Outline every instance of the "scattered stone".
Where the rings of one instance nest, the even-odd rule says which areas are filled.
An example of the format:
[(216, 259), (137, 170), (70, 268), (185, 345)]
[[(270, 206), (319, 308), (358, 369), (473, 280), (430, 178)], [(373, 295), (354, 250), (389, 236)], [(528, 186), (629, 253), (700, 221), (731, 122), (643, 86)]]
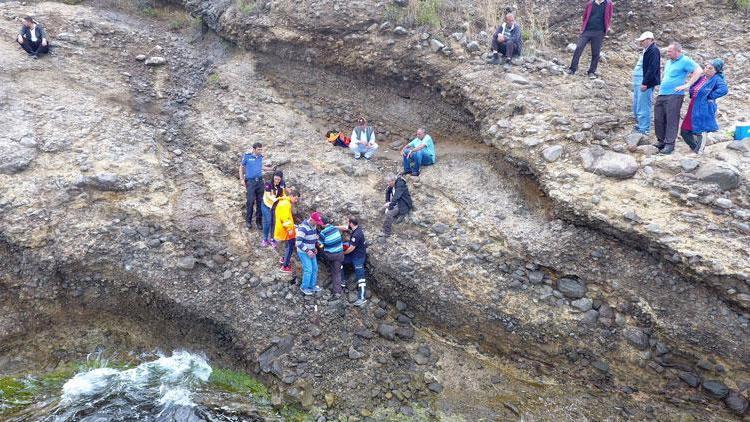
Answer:
[(140, 54), (135, 57), (135, 58), (137, 61), (141, 61), (142, 62), (146, 60), (147, 56), (143, 54)]
[(593, 301), (589, 298), (585, 298), (585, 297), (580, 299), (572, 301), (571, 304), (572, 306), (581, 312), (585, 312), (593, 308), (592, 307)]
[(642, 330), (636, 327), (628, 327), (623, 331), (623, 335), (628, 342), (632, 345), (640, 350), (646, 350), (650, 348), (649, 337)]
[(600, 360), (596, 360), (592, 365), (594, 368), (603, 373), (607, 373), (609, 371), (609, 367), (608, 363), (605, 362)]
[(191, 270), (195, 267), (196, 261), (195, 257), (189, 256), (185, 256), (187, 257), (182, 257), (177, 260), (177, 267), (180, 269), (187, 270)]
[(431, 49), (435, 52), (438, 52), (445, 48), (444, 44), (438, 40), (434, 38), (429, 39)]
[(635, 175), (638, 169), (638, 164), (634, 158), (629, 155), (605, 150), (599, 146), (582, 149), (580, 155), (584, 169), (588, 172), (609, 177), (618, 178), (629, 178)]
[(583, 313), (581, 320), (583, 323), (591, 325), (591, 324), (595, 324), (599, 318), (599, 312), (595, 310), (591, 309)]
[(167, 60), (163, 57), (158, 56), (154, 56), (145, 60), (145, 65), (150, 66), (160, 66), (165, 64)]
[(563, 147), (560, 145), (553, 145), (546, 148), (542, 151), (542, 155), (544, 159), (548, 162), (553, 162), (558, 160), (561, 156), (563, 152)]
[(466, 47), (466, 50), (473, 53), (481, 50), (481, 48), (480, 44), (476, 41), (472, 41), (468, 43)]
[(727, 148), (728, 149), (738, 151), (744, 153), (750, 152), (750, 143), (747, 139), (739, 141), (737, 140), (728, 143)]
[(407, 309), (407, 305), (403, 301), (397, 300), (396, 303), (396, 309), (400, 312), (402, 312), (406, 310)]
[(6, 138), (2, 138), (0, 141), (0, 174), (6, 174), (10, 175), (18, 173), (26, 169), (37, 156), (37, 149), (17, 144)]
[(440, 394), (443, 390), (444, 389), (443, 385), (437, 382), (433, 382), (429, 384), (428, 385), (428, 389), (433, 392), (437, 394)]
[(645, 137), (644, 135), (638, 132), (632, 132), (626, 136), (625, 142), (628, 146), (628, 148), (631, 152), (636, 150), (641, 143), (641, 142)]
[(739, 415), (743, 415), (747, 412), (748, 408), (748, 400), (737, 391), (734, 390), (730, 390), (727, 396), (724, 400), (726, 406), (736, 414)]
[(636, 148), (636, 152), (646, 156), (649, 157), (658, 154), (659, 151), (658, 148), (652, 145), (641, 145)]
[(636, 212), (631, 210), (624, 213), (623, 216), (624, 219), (635, 223), (641, 223), (642, 221), (641, 217), (638, 214), (634, 213)]
[(566, 50), (570, 52), (574, 52), (575, 51), (577, 46), (576, 45), (575, 43), (570, 43), (566, 45)]
[(396, 336), (396, 327), (393, 326), (388, 324), (379, 324), (378, 327), (378, 334), (383, 337), (389, 340), (395, 340)]
[(380, 319), (384, 318), (387, 314), (387, 312), (385, 309), (381, 308), (377, 308), (373, 313), (373, 314), (376, 318)]
[(405, 28), (401, 26), (398, 26), (394, 28), (393, 32), (397, 35), (403, 36), (408, 34), (408, 32)]
[(519, 75), (511, 73), (506, 73), (505, 77), (508, 82), (514, 83), (520, 85), (528, 85), (529, 83), (528, 79), (525, 78)]
[(449, 226), (441, 222), (437, 222), (432, 225), (432, 229), (435, 233), (439, 234), (443, 234), (450, 230)]
[(542, 284), (545, 275), (543, 271), (530, 271), (526, 274), (530, 282), (535, 285)]
[(349, 347), (348, 353), (348, 357), (353, 360), (355, 360), (360, 359), (364, 357), (364, 353), (361, 352), (355, 349), (353, 345)]
[(678, 375), (680, 379), (691, 387), (695, 388), (699, 386), (700, 382), (700, 377), (694, 373), (685, 371), (681, 371)]
[(687, 158), (680, 160), (680, 164), (682, 168), (685, 172), (691, 172), (698, 168), (700, 166), (700, 162), (694, 159)]
[(326, 393), (324, 396), (324, 398), (326, 405), (328, 408), (332, 408), (334, 406), (335, 402), (335, 395), (332, 393)]
[(725, 209), (729, 209), (733, 207), (733, 202), (730, 200), (726, 198), (717, 198), (714, 202), (715, 204), (721, 208)]
[(723, 399), (729, 394), (729, 389), (723, 382), (716, 380), (705, 380), (702, 385), (703, 390), (711, 397), (718, 400)]
[(407, 340), (410, 339), (414, 338), (415, 334), (415, 331), (413, 327), (409, 326), (402, 326), (397, 328), (395, 333), (399, 338)]
[(569, 298), (578, 299), (584, 297), (586, 293), (586, 286), (584, 282), (579, 279), (566, 278), (562, 278), (557, 281), (557, 289), (564, 295)]
[(716, 185), (723, 191), (725, 191), (737, 188), (740, 184), (740, 173), (738, 169), (727, 163), (718, 162), (720, 163), (709, 163), (701, 166), (696, 173), (696, 177), (703, 182)]

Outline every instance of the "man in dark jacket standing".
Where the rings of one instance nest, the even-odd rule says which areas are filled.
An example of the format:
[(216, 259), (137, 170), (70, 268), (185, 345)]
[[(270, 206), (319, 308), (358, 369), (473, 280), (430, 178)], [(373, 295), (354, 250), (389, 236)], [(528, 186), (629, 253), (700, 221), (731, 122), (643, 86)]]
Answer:
[(611, 30), (611, 20), (613, 15), (614, 7), (612, 0), (589, 0), (584, 10), (581, 31), (568, 73), (575, 74), (578, 68), (580, 58), (587, 44), (591, 43), (591, 48), (592, 56), (590, 66), (587, 73), (590, 78), (597, 78), (596, 72), (605, 35)]
[(522, 41), (521, 30), (512, 13), (507, 13), (503, 23), (497, 29), (492, 38), (492, 56), (490, 61), (493, 65), (500, 63), (500, 55), (502, 55), (506, 63), (510, 63), (513, 56), (520, 56), (522, 48)]
[(39, 24), (30, 16), (26, 16), (23, 20), (23, 25), (16, 40), (28, 54), (35, 59), (41, 54), (45, 54), (49, 52), (49, 46), (46, 33), (43, 27)]
[(661, 84), (660, 71), (660, 52), (654, 41), (654, 36), (652, 32), (648, 31), (642, 34), (637, 40), (643, 49), (643, 51), (633, 71), (633, 112), (637, 122), (636, 131), (642, 134), (648, 134), (650, 130), (652, 115), (653, 92), (655, 87)]
[(383, 226), (383, 231), (385, 236), (390, 236), (392, 233), (392, 225), (395, 217), (408, 214), (413, 207), (412, 201), (405, 180), (400, 176), (395, 176), (391, 175), (386, 178), (387, 185), (386, 194), (386, 202), (383, 208), (385, 216)]

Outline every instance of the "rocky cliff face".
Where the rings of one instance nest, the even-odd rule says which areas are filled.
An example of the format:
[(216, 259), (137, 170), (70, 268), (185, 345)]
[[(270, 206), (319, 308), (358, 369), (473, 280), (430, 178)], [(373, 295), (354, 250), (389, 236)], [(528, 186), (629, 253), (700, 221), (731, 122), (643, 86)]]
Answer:
[[(0, 327), (3, 338), (17, 338), (43, 321), (55, 321), (68, 307), (138, 319), (136, 313), (184, 323), (168, 331), (197, 332), (193, 344), (211, 344), (217, 357), (260, 372), (294, 400), (327, 406), (326, 414), (370, 416), (386, 407), (408, 415), (416, 405), (430, 407), (431, 414), (474, 419), (517, 415), (602, 418), (616, 414), (668, 419), (722, 409), (744, 413), (750, 356), (748, 344), (748, 179), (750, 168), (746, 145), (728, 143), (726, 132), (717, 133), (706, 157), (693, 157), (682, 147), (674, 157), (658, 157), (628, 137), (628, 73), (637, 52), (628, 43), (647, 21), (637, 2), (620, 6), (601, 81), (560, 75), (568, 54), (549, 46), (510, 68), (485, 65), (470, 43), (487, 43), (477, 28), (446, 13), (444, 33), (421, 27), (398, 27), (398, 5), (382, 2), (254, 2), (191, 1), (184, 6), (236, 49), (200, 27), (167, 32), (162, 21), (104, 8), (45, 3), (35, 6), (58, 45), (52, 58), (34, 62), (22, 60), (14, 45), (1, 44), (3, 129), (0, 133), (0, 238), (2, 242), (2, 298), (10, 312)], [(275, 272), (276, 252), (259, 248), (259, 235), (242, 227), (243, 189), (235, 176), (240, 154), (256, 141), (265, 143), (269, 158), (303, 194), (298, 216), (316, 208), (343, 221), (346, 215), (360, 215), (371, 241), (368, 270), (376, 294), (362, 311), (325, 296), (303, 300), (287, 278)], [(384, 174), (398, 169), (397, 147), (418, 126), (426, 126), (438, 143), (439, 163), (409, 183), (417, 208), (392, 239), (378, 238)], [(348, 128), (362, 112), (377, 126), (382, 155), (371, 162), (359, 162), (321, 140), (326, 129)], [(719, 13), (728, 30), (720, 40), (688, 30), (694, 54), (729, 55), (747, 34), (738, 17), (723, 7), (706, 5)], [(746, 74), (738, 72), (720, 106), (724, 125), (746, 116)], [(655, 19), (699, 26), (684, 10), (686, 4), (655, 7)], [(3, 5), (2, 34), (11, 37), (24, 7), (12, 2)], [(548, 3), (555, 16), (574, 15), (573, 6)], [(712, 399), (712, 380), (718, 380), (730, 390)], [(572, 34), (574, 23), (552, 20), (555, 29)], [(742, 67), (739, 53), (728, 60), (728, 69)], [(665, 26), (659, 38), (675, 33)], [(692, 390), (702, 383), (706, 396)]]

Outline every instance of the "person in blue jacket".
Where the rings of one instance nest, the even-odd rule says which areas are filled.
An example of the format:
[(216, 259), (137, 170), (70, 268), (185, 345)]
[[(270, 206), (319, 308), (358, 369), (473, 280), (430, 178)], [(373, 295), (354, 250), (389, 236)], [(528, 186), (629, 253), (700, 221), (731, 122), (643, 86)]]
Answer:
[(717, 105), (715, 100), (728, 94), (728, 89), (723, 72), (724, 62), (720, 59), (714, 59), (705, 65), (704, 75), (699, 78), (689, 89), (690, 101), (689, 106), (681, 127), (681, 136), (696, 154), (702, 154), (706, 144), (705, 132), (714, 132), (718, 130), (718, 124), (716, 120)]
[(510, 63), (512, 58), (521, 55), (522, 47), (522, 37), (520, 25), (516, 22), (513, 13), (507, 13), (502, 24), (497, 29), (492, 38), (492, 55), (489, 63), (496, 64), (500, 63), (500, 55), (502, 55), (506, 63)]

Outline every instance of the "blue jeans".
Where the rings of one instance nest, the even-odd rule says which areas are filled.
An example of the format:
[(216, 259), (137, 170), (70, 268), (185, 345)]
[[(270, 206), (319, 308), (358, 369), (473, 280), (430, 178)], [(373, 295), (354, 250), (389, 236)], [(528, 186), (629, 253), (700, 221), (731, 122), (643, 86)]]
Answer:
[(345, 255), (343, 263), (346, 265), (350, 264), (354, 266), (354, 270), (355, 274), (357, 280), (365, 279), (365, 258), (352, 258), (352, 255)]
[(378, 150), (378, 145), (368, 146), (370, 147), (357, 144), (352, 148), (351, 148), (354, 152), (355, 157), (359, 159), (363, 154), (366, 159), (370, 159)]
[(310, 290), (314, 288), (317, 284), (318, 263), (317, 262), (316, 256), (310, 257), (304, 252), (298, 250), (298, 254), (302, 267), (302, 279), (301, 288)]
[(271, 209), (264, 204), (261, 205), (262, 217), (263, 240), (269, 240), (270, 236), (270, 230), (272, 223), (272, 216)]
[(296, 240), (293, 237), (293, 239), (286, 241), (286, 247), (283, 266), (288, 267), (291, 263), (291, 257), (294, 251), (295, 247)]
[(407, 154), (403, 154), (403, 168), (406, 173), (419, 173), (421, 166), (425, 166), (433, 164), (429, 156), (421, 150), (412, 152), (412, 157), (408, 159)]
[(653, 104), (653, 88), (650, 88), (645, 91), (641, 91), (641, 85), (633, 85), (633, 111), (637, 121), (637, 128), (638, 132), (646, 134), (649, 133), (651, 125)]

